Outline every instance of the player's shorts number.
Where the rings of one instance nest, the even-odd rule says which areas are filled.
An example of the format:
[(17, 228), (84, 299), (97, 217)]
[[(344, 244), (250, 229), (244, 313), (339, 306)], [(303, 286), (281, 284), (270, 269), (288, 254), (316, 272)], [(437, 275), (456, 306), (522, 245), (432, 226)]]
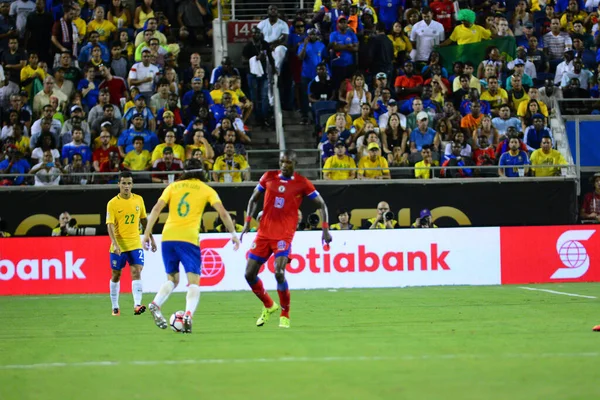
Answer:
[(143, 264), (144, 262), (144, 254), (143, 250), (138, 250), (139, 258), (140, 259)]
[(185, 217), (189, 214), (190, 208), (190, 204), (186, 201), (186, 197), (190, 194), (187, 191), (182, 197), (178, 205), (177, 211), (179, 216), (181, 217)]
[(129, 215), (125, 215), (125, 224), (132, 224), (134, 223), (135, 215), (133, 214), (127, 214)]
[(285, 199), (281, 197), (276, 197), (275, 200), (274, 207), (277, 208), (283, 208), (285, 203)]

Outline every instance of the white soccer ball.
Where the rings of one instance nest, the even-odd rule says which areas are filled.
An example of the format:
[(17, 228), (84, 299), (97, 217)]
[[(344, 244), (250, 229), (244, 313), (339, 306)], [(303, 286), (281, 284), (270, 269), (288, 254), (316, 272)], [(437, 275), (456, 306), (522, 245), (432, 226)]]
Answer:
[(182, 333), (184, 328), (184, 322), (183, 320), (185, 313), (184, 311), (177, 311), (171, 315), (169, 322), (171, 327), (173, 331), (180, 333)]

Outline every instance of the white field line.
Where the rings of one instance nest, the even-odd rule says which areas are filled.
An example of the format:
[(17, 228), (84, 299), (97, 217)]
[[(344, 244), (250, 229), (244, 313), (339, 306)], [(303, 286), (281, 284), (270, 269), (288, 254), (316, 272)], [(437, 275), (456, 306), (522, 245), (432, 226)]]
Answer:
[(395, 357), (377, 356), (333, 357), (293, 357), (271, 358), (227, 359), (200, 359), (178, 360), (154, 360), (120, 361), (61, 362), (49, 363), (0, 365), (0, 370), (16, 370), (70, 368), (117, 366), (143, 366), (176, 365), (230, 364), (289, 363), (355, 362), (396, 361), (448, 360), (467, 359), (488, 359), (492, 358), (519, 359), (564, 358), (600, 358), (600, 352), (591, 352), (589, 353), (516, 353), (494, 354), (449, 354), (427, 355), (410, 355)]
[(592, 299), (597, 299), (597, 297), (595, 296), (583, 295), (571, 293), (556, 291), (547, 289), (543, 289), (528, 287), (518, 287), (521, 289), (533, 291), (539, 291), (553, 294), (570, 296), (572, 297), (576, 297)]

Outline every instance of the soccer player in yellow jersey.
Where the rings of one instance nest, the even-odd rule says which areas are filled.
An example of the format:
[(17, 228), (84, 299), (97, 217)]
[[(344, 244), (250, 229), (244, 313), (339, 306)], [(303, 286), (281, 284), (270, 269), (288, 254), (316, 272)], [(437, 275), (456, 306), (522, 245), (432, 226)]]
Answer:
[(167, 329), (167, 322), (159, 309), (179, 283), (179, 263), (183, 264), (189, 282), (186, 299), (186, 309), (184, 319), (184, 333), (191, 333), (192, 325), (192, 318), (198, 304), (200, 296), (201, 253), (199, 245), (199, 231), (204, 209), (208, 202), (218, 213), (220, 218), (231, 235), (235, 251), (239, 248), (240, 242), (235, 232), (235, 228), (229, 214), (224, 207), (216, 191), (203, 182), (205, 178), (202, 162), (196, 159), (190, 159), (186, 161), (184, 172), (180, 178), (166, 188), (152, 210), (146, 227), (143, 241), (146, 249), (152, 244), (151, 232), (162, 210), (168, 205), (169, 209), (168, 216), (162, 232), (162, 255), (168, 280), (162, 285), (149, 308), (152, 314), (156, 325), (162, 329)]
[[(132, 173), (125, 171), (120, 174), (118, 184), (120, 193), (108, 202), (106, 219), (107, 229), (111, 240), (110, 253), (110, 261), (112, 272), (110, 283), (110, 296), (113, 310), (112, 315), (120, 315), (119, 301), (120, 279), (122, 270), (128, 262), (131, 271), (132, 281), (132, 291), (134, 302), (134, 315), (141, 315), (146, 309), (142, 302), (142, 287), (141, 274), (144, 264), (144, 253), (140, 237), (140, 223), (144, 229), (147, 223), (147, 217), (143, 197), (132, 193), (133, 182)], [(154, 239), (150, 237), (151, 248), (154, 253), (157, 249)]]

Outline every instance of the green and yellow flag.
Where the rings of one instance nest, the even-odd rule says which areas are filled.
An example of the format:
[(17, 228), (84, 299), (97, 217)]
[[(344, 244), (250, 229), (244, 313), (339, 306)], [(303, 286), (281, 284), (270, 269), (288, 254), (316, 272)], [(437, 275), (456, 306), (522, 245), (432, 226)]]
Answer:
[(443, 65), (447, 70), (449, 74), (452, 74), (452, 66), (454, 62), (459, 61), (465, 62), (470, 60), (474, 64), (476, 69), (479, 64), (484, 60), (486, 49), (491, 46), (496, 46), (499, 50), (501, 55), (504, 55), (507, 62), (513, 60), (516, 56), (516, 42), (514, 37), (501, 37), (495, 39), (483, 41), (477, 43), (461, 45), (455, 45), (443, 47), (435, 47), (441, 56), (443, 61)]

